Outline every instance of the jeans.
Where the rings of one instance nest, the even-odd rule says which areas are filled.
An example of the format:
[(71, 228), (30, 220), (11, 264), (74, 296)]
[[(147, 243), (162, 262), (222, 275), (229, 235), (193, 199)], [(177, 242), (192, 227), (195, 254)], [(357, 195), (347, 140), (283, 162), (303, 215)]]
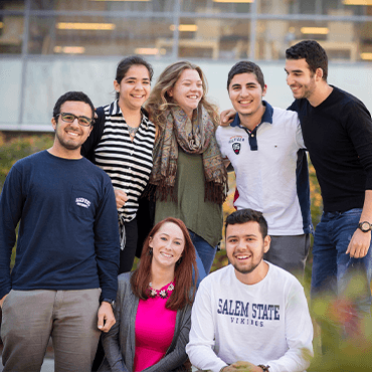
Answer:
[(360, 207), (343, 212), (324, 212), (320, 222), (317, 226), (314, 239), (313, 254), (313, 261), (311, 293), (313, 298), (325, 292), (336, 295), (343, 295), (347, 291), (350, 280), (354, 277), (358, 276), (358, 287), (363, 290), (355, 296), (354, 301), (359, 315), (363, 314), (370, 313), (371, 297), (370, 283), (372, 276), (372, 249), (370, 247), (366, 256), (359, 259), (351, 258), (349, 254), (345, 254), (351, 239), (358, 226), (362, 210)]
[[(198, 235), (193, 232), (189, 229), (189, 233), (196, 250), (197, 255), (197, 259), (201, 260), (202, 266), (204, 270), (205, 275), (208, 275), (212, 266), (213, 261), (217, 250), (217, 246), (213, 247), (206, 241)], [(200, 266), (198, 262), (198, 270)]]

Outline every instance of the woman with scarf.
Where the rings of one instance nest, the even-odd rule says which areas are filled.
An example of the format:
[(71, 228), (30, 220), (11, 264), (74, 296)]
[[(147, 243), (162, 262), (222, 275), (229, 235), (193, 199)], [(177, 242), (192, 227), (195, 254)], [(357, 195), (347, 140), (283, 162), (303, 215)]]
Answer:
[(155, 214), (155, 224), (169, 216), (181, 219), (187, 227), (203, 267), (198, 267), (200, 277), (204, 271), (207, 275), (211, 268), (218, 244), (222, 237), (222, 204), (225, 199), (227, 190), (227, 175), (215, 137), (215, 131), (219, 124), (219, 116), (217, 108), (206, 99), (207, 84), (201, 68), (187, 61), (181, 61), (168, 66), (160, 76), (147, 102), (146, 107), (152, 120), (159, 130), (154, 149), (154, 163), (152, 172), (150, 176), (148, 191), (156, 201)]

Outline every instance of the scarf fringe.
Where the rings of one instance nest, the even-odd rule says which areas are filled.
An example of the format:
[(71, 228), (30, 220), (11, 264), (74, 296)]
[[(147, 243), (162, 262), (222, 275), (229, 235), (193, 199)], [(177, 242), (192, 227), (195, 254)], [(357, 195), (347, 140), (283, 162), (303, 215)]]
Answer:
[(208, 201), (219, 204), (223, 204), (225, 201), (227, 197), (228, 189), (228, 185), (226, 181), (224, 179), (222, 183), (217, 183), (213, 181), (205, 183), (205, 196), (204, 201)]
[(141, 197), (146, 198), (151, 201), (157, 202), (155, 201), (159, 200), (165, 202), (169, 201), (167, 196), (169, 196), (171, 202), (177, 202), (178, 200), (177, 196), (175, 192), (175, 188), (165, 183), (165, 179), (163, 179), (157, 184), (148, 184)]

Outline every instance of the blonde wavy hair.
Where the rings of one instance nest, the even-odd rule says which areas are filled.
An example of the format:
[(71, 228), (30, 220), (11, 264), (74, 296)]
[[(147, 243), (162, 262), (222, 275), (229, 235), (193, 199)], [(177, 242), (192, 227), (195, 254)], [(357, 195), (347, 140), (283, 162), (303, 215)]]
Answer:
[(173, 99), (168, 93), (174, 86), (180, 77), (183, 71), (187, 69), (196, 70), (198, 73), (202, 82), (203, 94), (202, 98), (198, 104), (202, 104), (209, 114), (216, 128), (218, 127), (220, 120), (218, 111), (218, 107), (207, 100), (206, 96), (208, 88), (206, 79), (200, 67), (187, 61), (181, 61), (172, 64), (165, 69), (159, 77), (145, 105), (145, 109), (149, 112), (150, 119), (155, 125), (161, 129), (164, 129), (165, 119), (165, 112), (173, 106), (178, 106)]

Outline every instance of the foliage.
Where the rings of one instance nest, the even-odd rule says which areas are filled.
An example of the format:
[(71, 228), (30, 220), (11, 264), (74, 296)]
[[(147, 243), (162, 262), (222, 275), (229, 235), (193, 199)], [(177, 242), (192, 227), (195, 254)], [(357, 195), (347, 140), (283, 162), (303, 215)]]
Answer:
[(5, 178), (16, 161), (32, 154), (48, 148), (52, 146), (53, 140), (53, 136), (45, 134), (43, 135), (35, 135), (24, 137), (18, 137), (14, 138), (9, 141), (5, 142), (5, 137), (0, 131), (0, 191), (5, 181)]
[[(46, 149), (52, 146), (53, 140), (53, 135), (43, 134), (45, 135), (35, 135), (23, 137), (17, 137), (5, 142), (5, 137), (0, 131), (0, 192), (11, 168), (15, 163), (16, 161), (32, 154)], [(14, 267), (15, 253), (15, 247), (12, 252), (11, 267)]]
[(321, 336), (322, 344), (321, 349), (316, 347), (316, 343), (320, 344), (319, 340), (320, 336), (316, 334), (314, 339), (315, 349), (315, 356), (307, 372), (355, 372), (371, 370), (370, 365), (370, 361), (372, 357), (372, 319), (369, 313), (362, 314), (356, 305), (363, 296), (363, 288), (366, 285), (364, 277), (354, 277), (349, 284), (349, 291), (344, 294), (343, 297), (324, 296), (320, 299), (311, 301), (311, 314), (312, 316), (322, 328)]

